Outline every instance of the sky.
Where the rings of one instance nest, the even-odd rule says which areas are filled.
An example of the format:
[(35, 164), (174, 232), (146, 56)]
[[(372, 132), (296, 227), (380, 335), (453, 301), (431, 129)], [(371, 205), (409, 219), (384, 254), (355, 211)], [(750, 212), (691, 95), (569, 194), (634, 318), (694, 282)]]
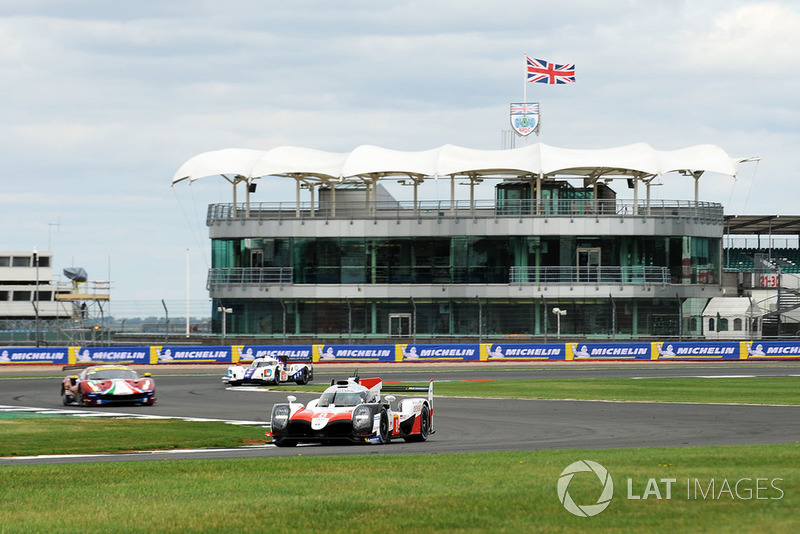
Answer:
[[(112, 315), (163, 315), (162, 298), (179, 316), (189, 301), (192, 315), (211, 312), (205, 282), (211, 259), (205, 216), (208, 204), (232, 202), (232, 187), (219, 176), (171, 185), (173, 175), (184, 162), (203, 152), (228, 148), (268, 149), (288, 145), (345, 153), (365, 143), (398, 150), (424, 150), (450, 144), (479, 149), (500, 149), (504, 131), (509, 131), (509, 102), (541, 102), (541, 133), (531, 141), (566, 148), (597, 149), (643, 142), (661, 151), (714, 143), (733, 157), (761, 157), (760, 162), (740, 164), (738, 178), (711, 176), (701, 179), (700, 200), (722, 203), (729, 214), (799, 214), (797, 172), (800, 154), (800, 2), (715, 0), (590, 0), (402, 1), (397, 2), (230, 0), (141, 0), (135, 3), (92, 0), (2, 0), (0, 7), (0, 157), (3, 167), (0, 195), (1, 251), (52, 251), (54, 276), (71, 266), (85, 268), (91, 280), (111, 280)], [(555, 63), (575, 63), (577, 83), (555, 86), (525, 83), (525, 54)], [(295, 200), (293, 182), (264, 178), (251, 201)], [(662, 199), (692, 199), (694, 186), (689, 178), (666, 176), (652, 195)]]

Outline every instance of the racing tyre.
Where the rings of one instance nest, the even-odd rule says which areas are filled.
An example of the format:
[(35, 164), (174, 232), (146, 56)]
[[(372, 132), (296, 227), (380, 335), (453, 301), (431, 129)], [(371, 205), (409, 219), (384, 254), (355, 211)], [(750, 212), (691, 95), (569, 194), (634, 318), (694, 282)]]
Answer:
[(299, 385), (305, 385), (309, 382), (308, 371), (304, 369), (301, 374), (300, 378), (297, 379), (296, 382)]
[(430, 430), (430, 415), (429, 410), (427, 406), (423, 406), (420, 416), (420, 434), (412, 436), (405, 438), (405, 441), (410, 442), (422, 442), (427, 441)]
[(386, 444), (390, 442), (391, 438), (391, 434), (389, 426), (389, 421), (388, 414), (384, 408), (381, 412), (379, 428), (379, 435), (381, 444)]
[(277, 447), (293, 447), (297, 445), (298, 444), (297, 440), (295, 440), (284, 438), (280, 438), (278, 439), (274, 439), (273, 442)]
[(77, 389), (76, 397), (76, 401), (79, 406), (88, 406), (88, 402), (85, 401), (81, 387), (79, 386)]
[(71, 404), (71, 399), (66, 395), (66, 391), (62, 388), (61, 393), (62, 401), (63, 405), (67, 406), (67, 405)]

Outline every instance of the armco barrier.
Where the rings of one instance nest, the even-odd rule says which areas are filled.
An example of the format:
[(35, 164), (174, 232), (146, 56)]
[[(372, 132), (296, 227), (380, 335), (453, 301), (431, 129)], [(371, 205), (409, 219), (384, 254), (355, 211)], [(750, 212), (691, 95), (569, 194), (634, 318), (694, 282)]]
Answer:
[(543, 343), (420, 344), (346, 345), (268, 345), (190, 346), (175, 345), (120, 347), (82, 347), (78, 346), (37, 348), (15, 347), (0, 348), (0, 365), (37, 364), (71, 365), (97, 363), (142, 364), (227, 364), (250, 361), (261, 356), (280, 356), (290, 361), (337, 362), (367, 363), (372, 362), (438, 362), (531, 361), (576, 361), (753, 360), (781, 360), (800, 359), (800, 341), (661, 341), (655, 342), (614, 342), (592, 343), (579, 342)]

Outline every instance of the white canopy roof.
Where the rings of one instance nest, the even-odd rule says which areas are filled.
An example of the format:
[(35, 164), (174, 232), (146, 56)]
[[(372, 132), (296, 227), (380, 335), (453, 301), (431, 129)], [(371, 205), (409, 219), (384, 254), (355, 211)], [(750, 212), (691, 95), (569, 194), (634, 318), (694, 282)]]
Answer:
[[(722, 317), (744, 317), (751, 314), (751, 308), (752, 304), (749, 298), (745, 297), (714, 297), (709, 300), (702, 314), (705, 317), (714, 317), (718, 314)], [(755, 311), (756, 317), (761, 315), (761, 311)], [(753, 310), (758, 310), (754, 306)]]
[(558, 148), (538, 143), (526, 147), (507, 150), (478, 150), (449, 145), (426, 151), (400, 151), (367, 145), (360, 146), (349, 153), (337, 153), (287, 146), (267, 150), (227, 149), (202, 153), (186, 161), (173, 176), (172, 184), (185, 180), (193, 181), (208, 176), (232, 176), (237, 181), (250, 181), (265, 176), (289, 176), (301, 181), (327, 182), (359, 181), (367, 179), (415, 177), (418, 181), (427, 177), (448, 176), (518, 176), (533, 175), (546, 176), (571, 175), (591, 178), (621, 176), (644, 178), (675, 172), (690, 173), (696, 176), (706, 171), (736, 177), (738, 164), (750, 158), (734, 158), (715, 145), (697, 145), (673, 151), (658, 151), (644, 143), (606, 149), (591, 150)]

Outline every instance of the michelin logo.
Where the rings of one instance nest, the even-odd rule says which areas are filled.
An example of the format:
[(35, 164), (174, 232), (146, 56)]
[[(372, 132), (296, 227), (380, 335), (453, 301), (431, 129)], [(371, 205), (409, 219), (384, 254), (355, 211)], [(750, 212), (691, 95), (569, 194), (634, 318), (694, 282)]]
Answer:
[(730, 355), (735, 354), (736, 350), (734, 347), (725, 347), (703, 346), (696, 346), (692, 347), (679, 347), (676, 352), (677, 355)]
[(30, 361), (43, 362), (49, 362), (62, 361), (66, 359), (66, 352), (60, 352), (50, 351), (28, 352), (18, 351), (10, 352), (7, 350), (3, 350), (0, 354), (0, 363), (26, 362)]

